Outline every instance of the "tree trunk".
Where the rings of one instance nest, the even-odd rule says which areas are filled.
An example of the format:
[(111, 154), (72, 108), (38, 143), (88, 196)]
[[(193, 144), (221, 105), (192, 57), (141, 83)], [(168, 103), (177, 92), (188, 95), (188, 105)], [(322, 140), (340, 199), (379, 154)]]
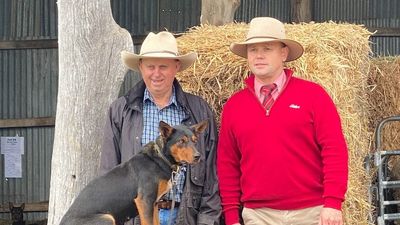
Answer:
[(312, 19), (312, 10), (313, 0), (291, 0), (291, 12), (292, 22), (297, 22), (295, 23), (304, 22), (310, 22)]
[(59, 66), (59, 82), (52, 164), (48, 221), (48, 225), (54, 225), (58, 224), (74, 198), (87, 183), (97, 175), (101, 145), (103, 136), (103, 128), (108, 107), (117, 96), (126, 71), (120, 59), (120, 50), (133, 50), (133, 45), (130, 33), (119, 27), (112, 18), (110, 0), (58, 0)]
[(201, 24), (209, 24), (218, 26), (221, 25), (233, 22), (234, 18), (235, 11), (237, 10), (240, 5), (240, 0), (202, 0), (202, 4), (201, 15), (200, 20)]

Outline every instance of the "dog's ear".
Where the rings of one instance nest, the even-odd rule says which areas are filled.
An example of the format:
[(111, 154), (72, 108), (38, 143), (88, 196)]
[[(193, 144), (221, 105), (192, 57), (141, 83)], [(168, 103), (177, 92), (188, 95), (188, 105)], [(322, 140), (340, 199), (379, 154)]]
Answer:
[(205, 132), (203, 131), (207, 128), (208, 124), (208, 120), (205, 120), (201, 122), (190, 127), (193, 131), (196, 136), (199, 136), (200, 133)]
[(24, 210), (25, 204), (26, 203), (22, 203), (20, 207), (23, 211)]
[(170, 126), (170, 125), (163, 121), (160, 121), (159, 125), (159, 129), (160, 133), (164, 140), (166, 140), (173, 132), (174, 128)]

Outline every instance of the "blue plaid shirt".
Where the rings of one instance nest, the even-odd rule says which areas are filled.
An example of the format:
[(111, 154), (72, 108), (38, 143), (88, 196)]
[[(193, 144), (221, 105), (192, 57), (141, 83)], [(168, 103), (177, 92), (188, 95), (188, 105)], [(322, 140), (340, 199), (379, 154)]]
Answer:
[[(149, 92), (146, 87), (144, 94), (143, 103), (143, 112), (144, 126), (142, 138), (141, 142), (143, 146), (151, 141), (154, 141), (159, 135), (159, 122), (163, 121), (167, 123), (172, 126), (181, 124), (186, 117), (186, 115), (182, 107), (178, 104), (176, 100), (175, 90), (173, 87), (172, 95), (167, 106), (162, 109), (158, 108)], [(176, 202), (180, 202), (183, 191), (183, 187), (185, 178), (186, 166), (181, 166), (176, 176), (176, 186), (174, 186), (174, 199)], [(172, 200), (172, 190), (170, 190), (164, 198), (168, 200)]]

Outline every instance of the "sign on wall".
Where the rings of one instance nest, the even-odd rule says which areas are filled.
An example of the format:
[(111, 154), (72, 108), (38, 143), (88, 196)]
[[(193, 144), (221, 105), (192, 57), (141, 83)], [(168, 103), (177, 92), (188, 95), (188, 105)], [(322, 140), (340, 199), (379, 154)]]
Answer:
[(22, 156), (24, 153), (24, 137), (20, 137), (16, 136), (18, 137), (1, 137), (0, 142), (1, 140), (1, 152), (4, 156), (4, 169), (5, 175), (3, 175), (7, 178), (22, 178)]

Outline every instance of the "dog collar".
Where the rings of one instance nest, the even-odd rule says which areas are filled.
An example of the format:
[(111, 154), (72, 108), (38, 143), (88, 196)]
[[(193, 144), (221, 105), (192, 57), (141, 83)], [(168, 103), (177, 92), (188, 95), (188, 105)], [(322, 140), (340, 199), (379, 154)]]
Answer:
[(177, 171), (179, 167), (180, 166), (171, 163), (165, 156), (162, 152), (162, 150), (164, 146), (161, 136), (159, 136), (156, 140), (154, 147), (154, 149), (159, 157), (165, 162), (166, 162), (168, 166), (173, 170), (171, 171)]

